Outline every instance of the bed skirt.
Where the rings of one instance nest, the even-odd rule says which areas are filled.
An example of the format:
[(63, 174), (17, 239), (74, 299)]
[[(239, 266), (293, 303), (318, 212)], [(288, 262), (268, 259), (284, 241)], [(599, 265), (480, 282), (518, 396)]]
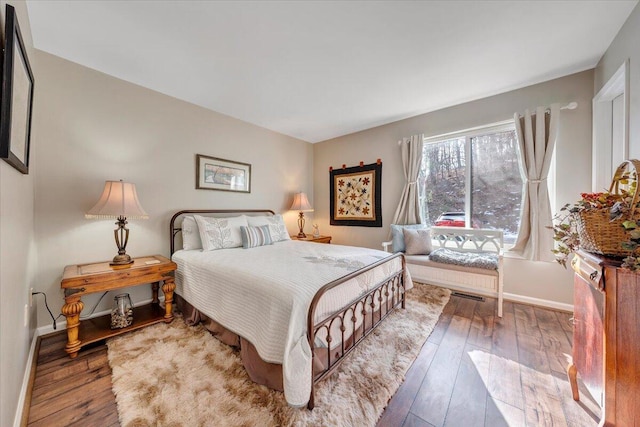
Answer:
[[(174, 294), (174, 300), (176, 304), (176, 309), (181, 313), (186, 324), (192, 326), (201, 323), (212, 335), (225, 344), (239, 349), (243, 365), (252, 381), (278, 391), (284, 391), (283, 383), (282, 364), (266, 362), (260, 357), (254, 345), (249, 341), (227, 329), (198, 310), (178, 294)], [(315, 348), (313, 362), (314, 374), (325, 371), (326, 367), (321, 361), (327, 360), (327, 348)], [(349, 336), (344, 342), (347, 349), (353, 344), (353, 336)], [(367, 316), (365, 321), (369, 329), (371, 316)], [(361, 330), (355, 333), (357, 340), (362, 336)], [(379, 309), (374, 312), (376, 317), (379, 313)]]
[(224, 327), (198, 310), (178, 294), (175, 294), (175, 298), (177, 309), (182, 313), (185, 323), (191, 326), (201, 323), (212, 335), (225, 344), (239, 349), (242, 362), (250, 378), (257, 383), (279, 391), (284, 391), (283, 386), (282, 365), (266, 362), (261, 359), (255, 347), (250, 342)]

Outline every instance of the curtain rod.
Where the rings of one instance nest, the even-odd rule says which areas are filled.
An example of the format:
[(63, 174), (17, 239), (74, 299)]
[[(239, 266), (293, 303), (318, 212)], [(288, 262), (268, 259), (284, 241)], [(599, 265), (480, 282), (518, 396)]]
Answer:
[[(461, 131), (457, 131), (428, 137), (425, 139), (434, 139), (444, 137), (450, 135), (457, 134), (483, 128), (503, 125), (509, 123), (513, 123), (511, 119), (504, 121), (485, 126), (481, 126)], [(560, 110), (572, 110), (577, 109), (578, 105), (577, 101), (572, 101), (565, 105), (560, 107)], [(545, 113), (550, 113), (550, 108), (545, 109)], [(402, 140), (398, 140), (398, 145), (402, 145)], [(520, 115), (521, 118), (525, 116)]]
[(574, 101), (571, 102), (564, 106), (560, 107), (561, 110), (572, 110), (577, 109), (578, 105), (578, 103)]
[[(560, 106), (560, 110), (572, 110), (577, 109), (578, 105), (578, 103), (574, 101), (571, 102), (561, 107)], [(550, 113), (550, 109), (548, 108), (545, 109), (545, 114), (549, 114)], [(535, 109), (532, 114), (530, 115), (535, 115)], [(521, 115), (520, 115), (521, 118), (525, 116)]]

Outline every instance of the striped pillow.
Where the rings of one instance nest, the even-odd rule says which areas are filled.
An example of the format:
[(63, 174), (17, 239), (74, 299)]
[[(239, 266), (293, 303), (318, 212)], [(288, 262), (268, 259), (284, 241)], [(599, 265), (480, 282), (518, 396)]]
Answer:
[(264, 225), (259, 227), (245, 226), (241, 226), (242, 247), (245, 249), (250, 248), (267, 245), (271, 245), (273, 243), (272, 240), (268, 225)]

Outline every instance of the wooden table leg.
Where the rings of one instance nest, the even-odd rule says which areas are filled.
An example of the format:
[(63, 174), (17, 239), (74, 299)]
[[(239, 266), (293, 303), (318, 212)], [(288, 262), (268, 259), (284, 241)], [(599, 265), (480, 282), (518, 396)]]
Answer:
[(172, 310), (173, 297), (173, 293), (176, 286), (174, 282), (174, 277), (167, 277), (162, 281), (164, 282), (162, 288), (165, 298), (165, 310), (164, 321), (169, 324), (174, 318)]
[(158, 294), (159, 286), (159, 282), (154, 282), (151, 284), (152, 288), (152, 304), (156, 304), (159, 303)]
[(81, 347), (81, 342), (78, 337), (79, 334), (80, 314), (84, 306), (79, 295), (72, 295), (65, 298), (65, 303), (62, 308), (62, 313), (65, 315), (67, 323), (67, 329), (68, 341), (65, 347), (65, 351), (73, 358), (77, 357), (78, 352)]
[(577, 381), (577, 368), (574, 363), (570, 363), (567, 369), (567, 373), (572, 392), (572, 396), (575, 401), (579, 401), (579, 391)]

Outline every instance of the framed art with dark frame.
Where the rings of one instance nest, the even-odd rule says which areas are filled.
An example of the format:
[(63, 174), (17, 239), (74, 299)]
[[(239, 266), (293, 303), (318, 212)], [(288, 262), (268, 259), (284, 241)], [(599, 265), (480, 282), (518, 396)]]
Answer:
[(28, 174), (29, 168), (31, 122), (34, 86), (34, 77), (30, 66), (15, 10), (11, 5), (6, 5), (5, 45), (2, 70), (2, 98), (0, 102), (0, 157), (24, 174)]
[(330, 169), (330, 224), (340, 226), (355, 226), (382, 227), (381, 204), (381, 180), (382, 162), (372, 164), (339, 169)]
[(250, 193), (251, 175), (251, 165), (249, 164), (197, 154), (196, 157), (196, 189), (202, 189), (226, 191), (243, 192)]

